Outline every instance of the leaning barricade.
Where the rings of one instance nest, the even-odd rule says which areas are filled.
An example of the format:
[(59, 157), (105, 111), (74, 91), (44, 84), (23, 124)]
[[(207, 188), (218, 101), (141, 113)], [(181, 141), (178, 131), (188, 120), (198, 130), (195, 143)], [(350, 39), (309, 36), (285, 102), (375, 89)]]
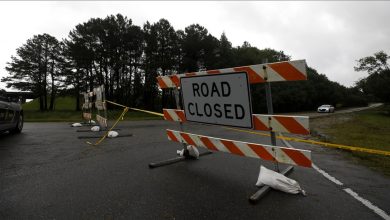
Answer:
[[(270, 82), (303, 80), (307, 79), (305, 60), (299, 60), (229, 68), (157, 77), (158, 84), (161, 89), (174, 89), (177, 109), (163, 109), (164, 119), (180, 123), (180, 131), (166, 129), (168, 139), (183, 144), (183, 156), (167, 160), (149, 164), (150, 169), (190, 159), (187, 145), (207, 148), (209, 151), (200, 154), (200, 156), (209, 154), (213, 151), (220, 151), (237, 155), (271, 161), (276, 164), (276, 170), (279, 171), (278, 163), (281, 163), (305, 167), (312, 167), (311, 151), (284, 147), (276, 146), (275, 132), (285, 132), (304, 135), (309, 134), (309, 118), (305, 116), (295, 116), (273, 115), (271, 88)], [(240, 127), (271, 132), (272, 145), (268, 145), (231, 140), (184, 132), (182, 124), (187, 121), (226, 126)], [(266, 83), (266, 93), (268, 114), (252, 114), (249, 84), (256, 84), (259, 83)], [(266, 190), (261, 189), (251, 197), (251, 201), (257, 201)], [(285, 174), (293, 170), (292, 165), (280, 173)], [(180, 97), (184, 108), (181, 109)]]

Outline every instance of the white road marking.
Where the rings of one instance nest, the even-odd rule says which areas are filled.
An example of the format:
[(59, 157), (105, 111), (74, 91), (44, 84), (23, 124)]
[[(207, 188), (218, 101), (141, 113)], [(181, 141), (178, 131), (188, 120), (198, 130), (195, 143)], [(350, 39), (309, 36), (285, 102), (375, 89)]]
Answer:
[(338, 185), (342, 186), (343, 184), (343, 183), (339, 181), (339, 180), (334, 177), (330, 175), (326, 172), (318, 167), (313, 163), (312, 166), (315, 170), (321, 174), (326, 178), (332, 182)]
[(390, 216), (384, 211), (370, 202), (370, 201), (365, 199), (361, 197), (355, 192), (352, 189), (348, 188), (344, 188), (346, 189), (342, 189), (354, 198), (359, 201), (367, 207), (374, 211), (374, 212), (380, 216), (384, 219), (386, 220), (390, 220)]
[[(344, 188), (343, 191), (344, 191), (355, 199), (360, 202), (365, 206), (381, 217), (386, 220), (390, 220), (390, 216), (384, 211), (372, 203), (368, 200), (360, 196), (350, 188)], [(323, 170), (321, 169), (313, 163), (312, 166), (315, 170), (321, 174), (326, 178), (337, 185), (341, 186), (345, 185), (343, 183)], [(286, 140), (282, 139), (282, 142), (287, 146), (291, 148), (295, 148), (290, 144)]]

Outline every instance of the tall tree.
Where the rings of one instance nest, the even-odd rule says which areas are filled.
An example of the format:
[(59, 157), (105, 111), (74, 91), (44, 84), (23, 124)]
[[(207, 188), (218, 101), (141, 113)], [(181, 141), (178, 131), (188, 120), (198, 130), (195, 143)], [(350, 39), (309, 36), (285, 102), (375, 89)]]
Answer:
[[(272, 62), (286, 61), (291, 58), (282, 51), (278, 51), (270, 48), (260, 49), (245, 41), (241, 46), (234, 47), (223, 32), (219, 40), (210, 34), (205, 27), (195, 23), (182, 30), (175, 30), (167, 19), (162, 19), (152, 24), (146, 22), (142, 29), (138, 25), (133, 25), (132, 20), (120, 14), (108, 16), (104, 18), (92, 18), (85, 22), (77, 25), (69, 34), (68, 38), (59, 43), (48, 35), (38, 35), (31, 39), (17, 51), (17, 56), (12, 58), (7, 67), (10, 75), (1, 80), (13, 87), (34, 92), (40, 96), (40, 106), (41, 110), (54, 108), (56, 94), (61, 88), (73, 92), (77, 101), (76, 109), (79, 109), (79, 92), (89, 91), (98, 85), (105, 85), (106, 98), (123, 104), (151, 109), (160, 109), (160, 104), (164, 107), (174, 107), (175, 103), (173, 97), (172, 90), (159, 90), (157, 86), (156, 77), (171, 74), (257, 64), (265, 61)], [(369, 71), (369, 77), (359, 82), (360, 87), (354, 88), (347, 88), (327, 79), (325, 75), (317, 73), (314, 69), (308, 68), (308, 81), (276, 83), (272, 86), (275, 111), (295, 111), (313, 109), (319, 104), (328, 103), (336, 105), (363, 105), (366, 101), (361, 91), (369, 91), (374, 94), (373, 85), (380, 85), (387, 80), (389, 66), (387, 62), (389, 56), (382, 51), (370, 57), (360, 59), (356, 71)], [(263, 85), (251, 85), (254, 112), (265, 112), (265, 98)], [(49, 106), (47, 100), (47, 96), (51, 97)], [(377, 93), (376, 97), (385, 97)]]
[(376, 97), (377, 99), (386, 103), (390, 103), (390, 91), (388, 87), (390, 83), (390, 70), (388, 62), (390, 56), (383, 51), (379, 51), (372, 56), (365, 57), (358, 60), (358, 66), (354, 67), (355, 71), (368, 71), (369, 76), (358, 81), (356, 84), (357, 87), (366, 94)]
[[(145, 72), (145, 98), (150, 97), (152, 102), (157, 91), (156, 88), (156, 76), (160, 75), (163, 76), (172, 74), (178, 72), (178, 61), (180, 56), (179, 39), (177, 34), (174, 29), (169, 22), (165, 19), (160, 19), (159, 21), (153, 24), (146, 23), (144, 26), (145, 38), (145, 61), (146, 67), (149, 72)], [(163, 90), (162, 93), (162, 106), (167, 108), (167, 103), (168, 95), (167, 91)], [(150, 106), (150, 103), (147, 104)]]
[(354, 66), (355, 71), (367, 71), (369, 74), (382, 72), (382, 71), (386, 70), (390, 70), (389, 67), (388, 61), (390, 58), (389, 54), (388, 56), (384, 51), (380, 51), (375, 53), (373, 54), (375, 55), (371, 56), (365, 57), (358, 60), (358, 64), (355, 68)]
[(180, 68), (182, 72), (190, 72), (208, 69), (214, 69), (216, 64), (218, 49), (218, 40), (210, 34), (206, 28), (198, 24), (193, 24), (185, 28), (185, 33), (182, 44), (183, 60)]
[(46, 34), (32, 36), (34, 37), (27, 40), (27, 43), (17, 49), (17, 56), (11, 56), (11, 62), (7, 63), (6, 69), (10, 75), (1, 79), (6, 83), (8, 88), (12, 87), (20, 90), (33, 92), (39, 97), (40, 103), (40, 110), (43, 111), (48, 109), (47, 101), (48, 95), (48, 91), (51, 91), (52, 99), (50, 108), (53, 109), (55, 92), (56, 88), (55, 81), (58, 70), (58, 66), (60, 53), (58, 40), (53, 36)]
[(222, 33), (222, 34), (218, 43), (217, 57), (217, 61), (215, 65), (215, 68), (223, 68), (230, 67), (234, 65), (233, 56), (233, 51), (232, 44), (227, 38), (225, 33)]
[(69, 39), (66, 43), (69, 51), (69, 57), (74, 65), (75, 72), (86, 85), (78, 86), (83, 89), (90, 90), (97, 85), (104, 84), (107, 98), (113, 100), (126, 104), (132, 104), (137, 97), (133, 97), (135, 91), (133, 87), (135, 74), (141, 74), (143, 39), (143, 34), (141, 28), (132, 24), (132, 20), (119, 14), (107, 16), (105, 19), (93, 18), (82, 24), (77, 25), (69, 34)]
[[(87, 90), (91, 90), (94, 86), (93, 82), (95, 78), (93, 74), (93, 63), (96, 57), (100, 55), (101, 51), (97, 48), (96, 44), (98, 44), (97, 39), (93, 34), (93, 31), (96, 31), (97, 27), (102, 26), (102, 19), (91, 19), (87, 22), (82, 24), (77, 25), (74, 30), (70, 31), (68, 38), (65, 42), (67, 51), (66, 53), (68, 57), (71, 61), (70, 63), (74, 65), (73, 69), (77, 70), (73, 72), (82, 76), (79, 80), (83, 85), (77, 87)], [(74, 77), (70, 75), (69, 77)]]

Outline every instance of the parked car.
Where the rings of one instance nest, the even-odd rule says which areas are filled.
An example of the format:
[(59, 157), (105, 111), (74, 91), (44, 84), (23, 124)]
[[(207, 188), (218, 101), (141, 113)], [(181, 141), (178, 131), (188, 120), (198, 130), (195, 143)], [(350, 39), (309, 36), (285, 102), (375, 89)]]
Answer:
[(22, 131), (23, 127), (24, 120), (22, 107), (20, 103), (14, 102), (16, 100), (11, 100), (5, 97), (0, 96), (0, 133), (7, 131), (11, 133), (19, 133)]
[(322, 106), (318, 107), (317, 112), (321, 113), (322, 112), (333, 113), (335, 111), (335, 107), (331, 105), (320, 105)]

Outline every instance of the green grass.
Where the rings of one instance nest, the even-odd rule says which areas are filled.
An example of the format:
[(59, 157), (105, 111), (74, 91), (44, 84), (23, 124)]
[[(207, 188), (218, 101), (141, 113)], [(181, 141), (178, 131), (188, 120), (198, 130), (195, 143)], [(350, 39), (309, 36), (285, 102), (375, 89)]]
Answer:
[[(136, 120), (161, 120), (164, 118), (159, 116), (148, 114), (143, 112), (139, 112), (130, 110), (131, 111), (127, 112), (124, 118), (124, 120), (131, 120), (129, 121)], [(119, 113), (118, 115), (120, 115)]]
[(331, 136), (331, 140), (338, 143), (347, 145), (358, 146), (375, 149), (382, 150), (390, 150), (390, 116), (385, 116), (387, 115), (380, 113), (383, 112), (377, 109), (375, 110), (369, 110), (358, 113), (353, 114), (351, 119), (340, 123), (338, 123), (331, 127), (324, 129), (325, 133)]
[[(71, 97), (57, 97), (56, 100), (55, 111), (47, 111), (43, 112), (39, 111), (39, 101), (40, 100), (36, 99), (28, 103), (23, 104), (24, 114), (26, 122), (78, 122), (82, 121), (82, 111), (75, 111), (75, 99)], [(155, 120), (162, 119), (162, 117), (157, 116), (141, 112), (138, 112), (129, 110), (125, 115), (124, 120), (149, 120), (153, 119)], [(117, 118), (121, 115), (122, 111), (123, 110), (109, 110), (107, 115), (110, 122), (118, 119)], [(93, 115), (97, 114), (93, 111)]]
[[(312, 129), (324, 134), (328, 137), (326, 141), (333, 143), (365, 148), (382, 150), (386, 151), (390, 151), (390, 115), (386, 113), (386, 106), (376, 108), (354, 113), (335, 115), (331, 117), (319, 118), (312, 119), (311, 122)], [(390, 157), (358, 152), (353, 152), (350, 154), (355, 161), (361, 163), (374, 169), (382, 171), (385, 174), (390, 176)]]
[(26, 122), (76, 122), (81, 121), (81, 112), (75, 111), (50, 111), (42, 112), (34, 110), (24, 110), (25, 123)]
[[(44, 112), (28, 110), (24, 110), (25, 122), (78, 122), (82, 121), (82, 111), (48, 111)], [(130, 111), (125, 114), (124, 120), (155, 120), (162, 119), (162, 117), (151, 115), (146, 113)], [(121, 115), (122, 111), (116, 110), (110, 112), (108, 116), (109, 121), (115, 121)]]
[[(76, 102), (75, 98), (67, 96), (63, 97), (57, 97), (55, 100), (55, 110), (58, 111), (74, 111), (76, 106)], [(39, 99), (34, 99), (33, 101), (23, 104), (23, 107), (24, 111), (38, 111), (39, 109)], [(48, 106), (50, 102), (50, 101), (49, 97), (48, 100)]]

